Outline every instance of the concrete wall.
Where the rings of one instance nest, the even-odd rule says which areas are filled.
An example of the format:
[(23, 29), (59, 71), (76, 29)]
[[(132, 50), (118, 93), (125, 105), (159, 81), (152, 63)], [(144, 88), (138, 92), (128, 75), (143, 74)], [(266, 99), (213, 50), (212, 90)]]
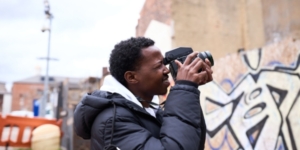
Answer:
[(236, 52), (239, 48), (251, 49), (263, 46), (265, 42), (262, 15), (262, 7), (260, 1), (249, 1), (243, 0), (239, 1), (231, 0), (224, 1), (212, 0), (208, 1), (196, 0), (173, 0), (172, 5), (172, 18), (174, 22), (174, 28), (173, 47), (186, 46), (192, 47), (196, 51), (210, 50), (215, 58), (220, 58), (227, 55), (227, 54)]
[(2, 112), (3, 107), (4, 95), (2, 94), (0, 94), (0, 112)]
[(213, 68), (214, 72), (214, 82), (199, 87), (201, 94), (200, 100), (207, 125), (207, 134), (206, 149), (244, 149), (300, 149), (300, 143), (299, 139), (300, 131), (300, 113), (298, 109), (300, 108), (300, 40), (286, 39), (282, 41), (262, 48), (242, 52), (229, 55), (220, 59), (216, 60), (216, 64)]
[[(235, 149), (300, 149), (300, 141), (298, 140), (300, 133), (300, 112), (296, 109), (300, 108), (300, 20), (299, 18), (300, 14), (300, 0), (283, 1), (281, 0), (265, 0), (255, 1), (245, 0), (237, 1), (231, 0), (223, 1), (211, 0), (207, 1), (193, 0), (172, 0), (171, 5), (171, 24), (163, 23), (172, 27), (172, 48), (183, 46), (191, 47), (196, 51), (202, 51), (207, 50), (211, 51), (216, 61), (213, 70), (214, 81), (204, 86), (199, 87), (201, 94), (200, 100), (207, 125), (207, 132), (206, 149), (218, 150)], [(158, 21), (159, 15), (151, 18)], [(237, 51), (242, 48), (247, 51)], [(148, 15), (141, 15), (141, 22), (143, 17)], [(148, 10), (143, 9), (142, 11), (150, 11), (149, 7)], [(156, 0), (156, 2), (163, 2)]]
[(161, 51), (163, 55), (168, 51), (172, 49), (172, 39), (171, 41), (172, 33), (171, 26), (160, 22), (155, 20), (152, 20), (149, 25), (146, 31), (144, 36), (153, 39), (155, 42), (155, 46), (157, 46)]
[(6, 115), (10, 113), (11, 112), (12, 102), (12, 97), (10, 93), (6, 93), (8, 94), (4, 94), (3, 97), (2, 112), (3, 115)]
[(275, 40), (279, 40), (287, 36), (289, 36), (300, 39), (300, 10), (299, 8), (300, 4), (300, 0), (289, 0), (291, 1), (283, 0), (261, 0), (263, 9), (263, 20), (264, 24), (266, 41), (269, 43), (274, 41)]

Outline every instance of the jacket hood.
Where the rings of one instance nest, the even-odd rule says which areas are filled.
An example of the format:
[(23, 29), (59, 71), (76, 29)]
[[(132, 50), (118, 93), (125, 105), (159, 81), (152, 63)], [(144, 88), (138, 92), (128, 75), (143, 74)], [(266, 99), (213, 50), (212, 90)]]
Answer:
[[(112, 107), (112, 101), (111, 96), (115, 93), (119, 94), (118, 98), (114, 98), (114, 103), (118, 105), (130, 107), (136, 107), (143, 108), (141, 104), (133, 94), (113, 77), (110, 75), (105, 77), (103, 84), (99, 91), (95, 91), (91, 94), (87, 94), (83, 97), (81, 101), (76, 107), (74, 114), (74, 127), (76, 132), (78, 136), (80, 136), (85, 139), (89, 139), (91, 136), (91, 129), (94, 121), (100, 112), (108, 107)], [(145, 109), (151, 116), (155, 115), (154, 110)], [(157, 105), (159, 101), (158, 96), (154, 96), (152, 102), (157, 103)]]
[[(143, 107), (139, 101), (137, 100), (136, 96), (135, 96), (125, 87), (119, 82), (111, 75), (109, 75), (105, 77), (102, 87), (99, 89), (102, 91), (107, 91), (111, 93), (117, 93), (121, 95), (126, 99), (131, 101), (141, 107)], [(157, 95), (155, 95), (151, 101), (157, 104), (159, 103), (159, 99)]]
[(90, 131), (91, 131), (92, 126), (95, 119), (100, 112), (112, 104), (112, 100), (107, 98), (109, 93), (102, 91), (96, 91), (91, 94), (89, 94), (85, 95), (81, 101), (76, 107), (75, 111), (74, 112), (74, 128), (78, 136), (80, 136), (85, 139), (89, 139), (91, 135)]

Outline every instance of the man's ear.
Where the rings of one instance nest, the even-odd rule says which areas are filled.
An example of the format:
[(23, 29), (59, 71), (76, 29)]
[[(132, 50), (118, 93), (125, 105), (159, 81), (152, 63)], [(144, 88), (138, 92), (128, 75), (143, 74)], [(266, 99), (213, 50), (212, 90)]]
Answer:
[(124, 75), (124, 77), (128, 84), (134, 84), (138, 83), (138, 81), (136, 77), (137, 77), (136, 72), (134, 71), (126, 71)]

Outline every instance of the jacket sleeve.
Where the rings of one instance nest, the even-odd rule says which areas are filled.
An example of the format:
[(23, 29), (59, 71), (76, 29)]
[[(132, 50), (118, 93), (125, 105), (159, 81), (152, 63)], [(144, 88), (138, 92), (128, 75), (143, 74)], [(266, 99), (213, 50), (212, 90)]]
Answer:
[[(171, 90), (165, 103), (165, 109), (163, 115), (163, 121), (162, 126), (160, 130), (160, 137), (156, 138), (147, 130), (134, 121), (133, 122), (134, 118), (124, 118), (116, 117), (115, 124), (113, 139), (113, 144), (120, 148), (122, 150), (133, 150), (137, 149), (150, 150), (195, 150), (199, 148), (201, 132), (200, 125), (200, 118), (201, 110), (199, 100), (199, 95), (200, 93), (197, 87), (185, 84), (176, 84)], [(91, 149), (102, 149), (104, 145), (108, 145), (111, 136), (112, 119), (108, 119), (104, 126), (100, 124), (96, 125), (97, 129), (92, 131), (97, 131), (97, 135), (104, 138), (103, 140), (91, 141), (98, 144), (92, 144), (97, 147)], [(100, 141), (105, 141), (105, 143), (100, 143)]]

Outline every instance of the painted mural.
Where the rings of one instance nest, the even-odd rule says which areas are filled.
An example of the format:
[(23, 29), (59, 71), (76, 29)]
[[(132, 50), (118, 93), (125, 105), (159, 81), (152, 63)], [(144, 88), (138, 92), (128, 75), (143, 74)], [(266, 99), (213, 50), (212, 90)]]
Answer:
[(231, 54), (221, 59), (217, 60), (213, 68), (215, 81), (199, 87), (201, 94), (200, 99), (207, 126), (207, 132), (206, 149), (219, 150), (238, 150), (242, 149), (249, 150), (255, 149), (260, 150), (293, 150), (300, 149), (300, 53), (300, 41), (293, 39), (287, 39), (280, 42), (258, 49), (247, 51), (241, 50), (235, 54)]

